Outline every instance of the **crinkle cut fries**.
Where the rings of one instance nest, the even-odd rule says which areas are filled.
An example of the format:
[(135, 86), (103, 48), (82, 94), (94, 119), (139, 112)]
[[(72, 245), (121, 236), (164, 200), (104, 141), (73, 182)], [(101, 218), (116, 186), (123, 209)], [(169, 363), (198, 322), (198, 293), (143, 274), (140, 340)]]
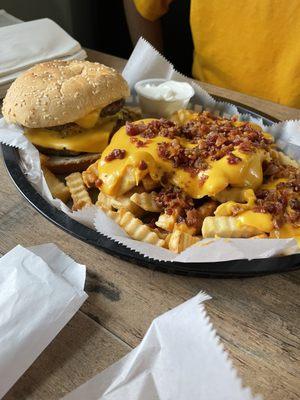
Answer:
[(272, 136), (253, 123), (239, 121), (234, 117), (230, 119), (217, 116), (205, 111), (200, 113), (181, 109), (168, 120), (149, 119), (128, 123), (116, 133), (98, 161), (91, 165), (82, 174), (78, 173), (66, 177), (66, 183), (73, 201), (73, 209), (77, 210), (92, 204), (89, 192), (95, 189), (99, 191), (98, 198), (95, 204), (124, 229), (129, 236), (135, 239), (166, 248), (178, 253), (193, 245), (203, 238), (213, 237), (236, 238), (273, 238), (300, 237), (300, 200), (299, 196), (300, 178), (299, 164), (276, 149)]

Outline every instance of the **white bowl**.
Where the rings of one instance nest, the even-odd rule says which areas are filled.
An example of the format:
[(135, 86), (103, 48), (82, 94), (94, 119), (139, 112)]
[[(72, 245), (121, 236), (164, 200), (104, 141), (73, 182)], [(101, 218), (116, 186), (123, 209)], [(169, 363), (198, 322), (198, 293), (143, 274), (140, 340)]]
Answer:
[(147, 84), (153, 84), (157, 86), (160, 84), (169, 81), (166, 79), (148, 79), (137, 82), (134, 87), (137, 93), (138, 97), (139, 104), (141, 108), (142, 112), (145, 116), (156, 117), (163, 117), (167, 118), (175, 112), (180, 109), (187, 108), (189, 102), (194, 93), (192, 86), (190, 86), (190, 91), (183, 97), (179, 99), (171, 100), (159, 99), (155, 99), (143, 93), (142, 92), (141, 88)]

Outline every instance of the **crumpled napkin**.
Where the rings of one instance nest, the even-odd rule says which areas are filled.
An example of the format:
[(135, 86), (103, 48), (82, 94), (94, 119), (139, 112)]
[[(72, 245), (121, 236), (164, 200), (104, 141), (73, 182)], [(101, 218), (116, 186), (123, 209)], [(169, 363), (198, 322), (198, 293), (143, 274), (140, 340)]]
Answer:
[(19, 245), (14, 248), (0, 259), (0, 399), (28, 368), (72, 317), (87, 298), (84, 288), (86, 270), (85, 266), (77, 263), (63, 252), (54, 244), (44, 244), (27, 249)]
[(21, 20), (6, 12), (4, 9), (0, 9), (0, 28), (6, 26), (15, 24), (23, 22)]
[(135, 400), (260, 400), (261, 396), (253, 397), (249, 388), (243, 388), (240, 380), (237, 376), (227, 355), (219, 341), (206, 314), (202, 302), (211, 298), (203, 292), (154, 320), (140, 345), (119, 361), (66, 396), (63, 400), (122, 400), (126, 399)]
[(53, 21), (47, 18), (26, 22), (18, 23), (0, 28), (0, 52), (1, 56), (0, 73), (0, 94), (3, 96), (9, 85), (19, 74), (37, 63), (57, 59), (67, 60), (74, 59), (85, 59), (87, 55), (78, 42), (75, 40), (58, 25)]

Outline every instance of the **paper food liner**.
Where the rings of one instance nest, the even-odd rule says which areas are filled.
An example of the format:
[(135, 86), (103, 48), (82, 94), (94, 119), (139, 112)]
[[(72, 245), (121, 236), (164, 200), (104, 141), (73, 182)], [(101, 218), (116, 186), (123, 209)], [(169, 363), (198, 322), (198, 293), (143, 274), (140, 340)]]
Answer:
[(139, 346), (117, 362), (85, 383), (62, 399), (67, 400), (79, 400), (83, 399), (96, 400), (119, 400), (123, 399), (138, 400), (165, 400), (169, 399), (184, 400), (204, 399), (209, 400), (262, 400), (261, 396), (253, 397), (249, 388), (244, 388), (233, 367), (206, 313), (203, 302), (211, 298), (201, 291), (199, 294), (175, 308), (156, 318), (152, 323)]
[[(296, 242), (293, 238), (285, 239), (207, 239), (199, 242), (177, 255), (166, 249), (131, 239), (123, 230), (102, 211), (95, 206), (86, 208), (80, 211), (72, 212), (61, 200), (53, 198), (46, 183), (41, 169), (38, 150), (32, 145), (24, 135), (21, 127), (7, 123), (1, 118), (0, 123), (0, 142), (19, 149), (21, 161), (21, 166), (29, 181), (40, 194), (52, 205), (65, 213), (73, 219), (97, 231), (107, 237), (154, 260), (161, 261), (192, 262), (214, 262), (241, 259), (256, 259), (300, 252)], [(136, 104), (136, 94), (134, 90), (134, 84), (140, 80), (152, 78), (161, 78), (189, 82), (196, 91), (192, 101), (196, 106), (228, 117), (235, 115), (241, 120), (254, 122), (273, 135), (279, 148), (291, 157), (299, 162), (300, 156), (300, 121), (286, 121), (265, 126), (262, 118), (255, 118), (247, 114), (240, 114), (235, 106), (229, 103), (216, 101), (202, 88), (191, 79), (176, 71), (173, 66), (144, 39), (140, 38), (134, 50), (123, 71), (123, 75), (130, 87), (132, 95), (128, 102)]]

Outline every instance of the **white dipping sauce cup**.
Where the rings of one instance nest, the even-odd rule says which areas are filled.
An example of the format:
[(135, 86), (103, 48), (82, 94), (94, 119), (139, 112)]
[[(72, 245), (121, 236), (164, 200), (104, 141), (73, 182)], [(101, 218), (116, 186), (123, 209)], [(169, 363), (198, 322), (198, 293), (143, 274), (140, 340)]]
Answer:
[(149, 94), (143, 93), (143, 87), (149, 84), (157, 86), (165, 82), (169, 82), (169, 80), (163, 79), (148, 79), (137, 82), (134, 87), (137, 93), (138, 97), (139, 104), (141, 108), (142, 112), (145, 116), (156, 117), (168, 117), (180, 109), (187, 108), (189, 102), (191, 98), (194, 94), (194, 90), (189, 83), (187, 89), (184, 94), (183, 92), (177, 94), (176, 99), (156, 99), (150, 96)]

